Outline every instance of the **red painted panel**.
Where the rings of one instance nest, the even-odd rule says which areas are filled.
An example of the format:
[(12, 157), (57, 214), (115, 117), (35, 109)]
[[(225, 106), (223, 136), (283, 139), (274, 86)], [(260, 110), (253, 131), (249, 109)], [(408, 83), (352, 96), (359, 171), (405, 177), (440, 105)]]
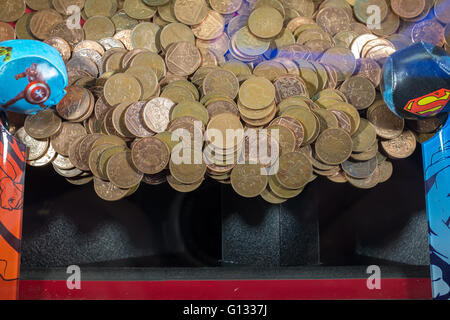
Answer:
[(60, 280), (20, 280), (20, 299), (59, 299), (83, 299), (102, 300), (106, 299), (121, 300), (131, 299), (137, 300), (272, 300), (333, 299), (432, 299), (430, 278), (408, 278), (406, 279), (382, 279), (380, 290), (369, 290), (366, 285), (366, 279), (337, 279), (315, 280), (218, 280), (184, 281), (82, 281), (80, 290), (69, 290), (66, 285), (66, 281)]

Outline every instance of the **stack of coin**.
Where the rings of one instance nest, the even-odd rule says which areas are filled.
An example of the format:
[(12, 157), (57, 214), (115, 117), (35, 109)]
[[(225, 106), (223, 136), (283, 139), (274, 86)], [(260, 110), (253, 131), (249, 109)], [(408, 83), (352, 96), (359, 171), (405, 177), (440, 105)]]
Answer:
[[(103, 199), (111, 201), (119, 200), (134, 193), (141, 183), (155, 185), (167, 182), (176, 191), (189, 192), (198, 188), (206, 177), (231, 186), (241, 197), (260, 197), (271, 203), (281, 203), (300, 194), (307, 184), (321, 176), (337, 183), (348, 182), (358, 188), (370, 188), (389, 179), (393, 172), (393, 161), (411, 156), (418, 142), (427, 140), (447, 120), (442, 118), (405, 122), (390, 112), (378, 93), (383, 63), (390, 54), (414, 42), (423, 41), (442, 46), (448, 51), (450, 42), (450, 20), (445, 0), (390, 0), (323, 0), (191, 0), (66, 0), (62, 1), (0, 0), (0, 41), (11, 39), (39, 39), (57, 48), (66, 64), (69, 80), (66, 97), (53, 109), (44, 110), (12, 124), (17, 137), (29, 147), (28, 164), (32, 166), (51, 164), (57, 173), (78, 186), (93, 181), (95, 192)], [(77, 27), (76, 16), (66, 10), (73, 4), (81, 9), (82, 23)], [(378, 6), (381, 22), (377, 26), (368, 12), (370, 6)], [(219, 139), (217, 133), (234, 132), (230, 139)], [(179, 161), (185, 157), (195, 159), (194, 163)], [(32, 12), (25, 14), (27, 5)]]

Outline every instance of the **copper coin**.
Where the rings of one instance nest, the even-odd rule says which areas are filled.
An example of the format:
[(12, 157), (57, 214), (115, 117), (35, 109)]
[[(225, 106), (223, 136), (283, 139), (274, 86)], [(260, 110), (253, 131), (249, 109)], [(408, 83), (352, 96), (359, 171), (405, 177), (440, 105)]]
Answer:
[(413, 27), (412, 32), (412, 41), (417, 42), (421, 41), (433, 44), (438, 46), (442, 46), (444, 41), (444, 29), (440, 23), (436, 21), (432, 20), (425, 20), (418, 23)]
[[(95, 62), (88, 58), (83, 57), (79, 56), (75, 56), (70, 59), (66, 65), (67, 71), (69, 76), (69, 78), (71, 73), (76, 74), (85, 74), (89, 75), (93, 77), (97, 77), (99, 71), (97, 66)], [(77, 72), (82, 72), (80, 73)]]
[(377, 103), (370, 107), (367, 113), (367, 118), (375, 127), (378, 136), (385, 139), (393, 139), (399, 136), (403, 132), (404, 124), (404, 119), (397, 116), (388, 108), (386, 104), (382, 103)]
[(342, 81), (351, 76), (356, 68), (356, 60), (353, 54), (349, 49), (341, 47), (333, 47), (326, 51), (319, 61), (330, 66), (336, 69), (337, 73), (337, 78), (338, 82)]
[(380, 65), (374, 60), (363, 58), (357, 60), (357, 70), (355, 74), (357, 76), (359, 76), (364, 77), (370, 80), (375, 87), (376, 87), (380, 84), (382, 71)]
[(167, 182), (167, 177), (170, 173), (169, 174), (168, 170), (163, 170), (162, 172), (152, 175), (144, 175), (142, 181), (143, 182), (150, 185), (159, 185), (164, 183)]
[(199, 51), (197, 47), (193, 44), (185, 41), (181, 41), (173, 44), (169, 48), (166, 55), (165, 60), (169, 71), (176, 75), (185, 76), (192, 74), (197, 70), (201, 63), (201, 56)]
[(372, 82), (368, 79), (364, 77), (358, 76), (353, 76), (346, 80), (340, 87), (340, 91), (343, 92), (350, 104), (359, 110), (362, 110), (367, 108), (374, 102), (376, 95), (375, 87)]
[(137, 137), (145, 137), (152, 136), (155, 134), (148, 130), (145, 124), (143, 118), (144, 105), (148, 102), (144, 101), (140, 101), (135, 103), (131, 104), (125, 112), (125, 124), (127, 128), (131, 133)]
[(192, 27), (192, 31), (197, 38), (204, 40), (210, 40), (214, 39), (218, 37), (222, 34), (224, 30), (225, 22), (223, 16), (219, 13), (217, 11), (209, 10), (207, 15), (205, 19), (201, 23), (197, 25)]
[(239, 91), (239, 82), (236, 76), (230, 71), (221, 69), (217, 69), (212, 71), (207, 74), (203, 82), (203, 93), (206, 94), (215, 92), (216, 93), (221, 93), (225, 97), (232, 99), (236, 98)]
[(6, 41), (9, 40), (14, 40), (16, 37), (16, 33), (14, 28), (9, 25), (9, 24), (4, 22), (0, 22), (0, 42)]
[(102, 121), (103, 121), (104, 118), (107, 112), (112, 108), (106, 101), (106, 100), (102, 94), (97, 100), (95, 104), (94, 111), (95, 116), (97, 120)]
[(97, 177), (94, 177), (94, 189), (97, 195), (102, 199), (106, 201), (117, 201), (123, 198), (128, 194), (129, 190), (130, 189), (122, 189), (116, 186), (110, 182), (109, 181), (105, 181)]
[(331, 6), (320, 10), (317, 14), (316, 19), (317, 24), (320, 26), (330, 34), (333, 35), (341, 31), (348, 30), (350, 22), (349, 16), (347, 14), (344, 9), (337, 7), (331, 7)]
[(177, 157), (172, 156), (169, 163), (169, 169), (171, 174), (174, 178), (182, 183), (189, 184), (195, 183), (202, 179), (206, 172), (206, 165), (203, 159), (203, 153), (198, 150), (187, 148), (183, 148), (177, 152)]
[(35, 139), (29, 135), (27, 133), (23, 127), (16, 131), (15, 136), (18, 140), (27, 146), (27, 161), (32, 161), (40, 158), (45, 155), (49, 147), (49, 143), (48, 139), (44, 140), (39, 140)]
[(124, 151), (115, 154), (111, 156), (107, 163), (106, 167), (106, 171), (109, 181), (115, 185), (120, 188), (131, 188), (139, 184), (142, 179), (143, 174), (136, 169), (132, 163), (130, 151)]
[(280, 156), (279, 163), (279, 169), (276, 174), (276, 178), (279, 183), (285, 188), (290, 189), (299, 189), (305, 186), (309, 181), (312, 175), (312, 166), (307, 157), (303, 154), (299, 152), (291, 152)]
[(69, 15), (68, 8), (73, 5), (78, 7), (81, 11), (83, 9), (85, 4), (85, 0), (52, 0), (52, 4), (55, 10), (59, 12), (60, 14), (65, 15)]
[(432, 118), (428, 118), (416, 120), (406, 120), (407, 122), (408, 127), (409, 127), (418, 133), (430, 133), (434, 132), (440, 128), (445, 122), (447, 118), (447, 117), (443, 118), (443, 119), (439, 117), (430, 117)]
[(386, 154), (391, 158), (396, 159), (401, 159), (406, 158), (413, 154), (416, 148), (416, 140), (414, 134), (410, 130), (406, 130), (398, 137), (391, 140), (381, 141), (381, 145)]
[(398, 15), (403, 18), (413, 18), (421, 14), (425, 7), (425, 0), (391, 0), (391, 7), (394, 12)]
[(24, 15), (26, 10), (26, 5), (24, 0), (4, 0), (0, 1), (0, 21), (7, 22), (12, 22), (16, 21)]
[(357, 59), (362, 57), (361, 53), (362, 49), (367, 42), (371, 40), (378, 39), (378, 37), (377, 36), (370, 33), (366, 33), (368, 34), (362, 34), (355, 38), (352, 43), (351, 46), (351, 50), (355, 58)]
[(434, 12), (437, 19), (444, 24), (449, 24), (450, 22), (450, 6), (447, 0), (436, 0), (434, 6)]
[(74, 46), (80, 42), (84, 39), (84, 33), (82, 28), (69, 28), (66, 21), (64, 21), (57, 24), (51, 29), (50, 34), (51, 37), (58, 37), (62, 38), (68, 42), (71, 46)]
[(302, 96), (309, 97), (309, 94), (307, 90), (305, 82), (301, 78), (297, 76), (291, 75), (284, 75), (286, 76), (281, 76), (277, 78), (274, 82), (276, 103), (278, 103), (287, 98), (291, 96), (299, 95)]
[(84, 171), (88, 171), (90, 170), (89, 163), (89, 159), (93, 144), (101, 137), (104, 135), (102, 134), (95, 133), (93, 134), (89, 134), (83, 139), (79, 142), (78, 150), (80, 163), (79, 161), (79, 167), (78, 168)]
[(385, 39), (374, 39), (367, 42), (366, 43), (362, 48), (361, 51), (361, 57), (365, 58), (367, 55), (369, 51), (376, 47), (388, 47), (395, 48), (391, 42), (389, 40)]
[(87, 113), (90, 107), (91, 99), (90, 95), (88, 90), (84, 88), (76, 86), (71, 86), (66, 89), (67, 92), (63, 99), (56, 105), (56, 110), (59, 116), (67, 120), (72, 121), (77, 120)]
[(347, 160), (341, 164), (341, 166), (345, 173), (349, 176), (358, 179), (363, 179), (368, 177), (373, 174), (377, 167), (377, 161), (376, 156), (367, 161), (356, 161), (351, 159)]
[(59, 37), (53, 37), (45, 40), (44, 42), (50, 45), (56, 49), (57, 49), (64, 61), (66, 62), (70, 59), (71, 55), (71, 48), (67, 41)]
[(379, 36), (388, 36), (394, 33), (398, 30), (400, 23), (400, 21), (399, 16), (390, 10), (389, 10), (387, 15), (385, 19), (380, 23), (380, 27), (372, 29), (373, 33)]
[(211, 118), (219, 114), (229, 112), (227, 113), (232, 113), (238, 116), (239, 116), (239, 111), (236, 105), (233, 101), (221, 100), (217, 100), (207, 105), (207, 109), (209, 117), (210, 118)]
[(164, 170), (167, 166), (169, 162), (170, 154), (170, 150), (166, 143), (161, 140), (154, 137), (146, 137), (141, 139), (134, 144), (132, 148), (131, 155), (133, 163), (138, 170), (146, 174), (155, 174), (160, 172)]
[(80, 142), (87, 137), (85, 136), (87, 135), (82, 135), (78, 137), (71, 143), (71, 144), (69, 148), (69, 153), (68, 155), (71, 163), (78, 169), (83, 171), (81, 168), (82, 165), (79, 150)]
[(350, 176), (346, 174), (346, 178), (349, 183), (355, 187), (362, 189), (369, 189), (374, 187), (379, 183), (380, 177), (380, 171), (378, 167), (376, 167), (376, 168), (372, 174), (368, 177), (363, 179), (357, 179)]
[(187, 25), (197, 25), (201, 23), (206, 17), (208, 13), (206, 2), (203, 0), (174, 0), (173, 11), (177, 20)]
[(33, 115), (28, 116), (25, 120), (24, 127), (26, 132), (32, 137), (36, 139), (44, 139), (48, 138), (58, 132), (61, 127), (62, 122), (60, 118), (50, 109), (45, 109), (47, 110), (42, 110)]
[(366, 1), (357, 0), (353, 8), (354, 10), (355, 15), (358, 20), (365, 24), (367, 24), (371, 22), (369, 19), (371, 11), (369, 6), (374, 6), (378, 7), (379, 17), (381, 21), (385, 19), (387, 15), (388, 11), (388, 6), (385, 0), (364, 0)]
[(72, 143), (79, 137), (86, 134), (86, 130), (81, 124), (68, 122), (63, 122), (61, 129), (58, 133), (51, 138), (51, 143), (56, 152), (64, 156), (68, 156), (69, 152), (69, 148)]
[(299, 150), (301, 145), (302, 145), (304, 138), (304, 129), (302, 124), (297, 120), (291, 117), (283, 116), (282, 116), (275, 119), (271, 122), (269, 126), (275, 125), (279, 125), (284, 126), (290, 129), (291, 129), (295, 136), (296, 140), (295, 146), (295, 150)]
[(56, 10), (52, 9), (47, 9), (36, 12), (30, 20), (30, 29), (32, 33), (35, 37), (39, 39), (44, 40), (50, 37), (52, 29), (59, 23), (64, 21), (62, 17)]
[(327, 164), (334, 165), (340, 164), (349, 158), (351, 154), (352, 150), (352, 139), (348, 133), (341, 129), (335, 128), (331, 128), (322, 132), (317, 139), (315, 145), (315, 151), (317, 156), (319, 160)]
[(444, 30), (444, 34), (446, 45), (450, 45), (450, 23), (448, 24), (447, 24)]
[(236, 193), (243, 197), (247, 198), (251, 198), (259, 196), (266, 188), (268, 183), (268, 179), (267, 175), (261, 174), (262, 166), (255, 164), (238, 164), (232, 170), (230, 178), (232, 187)]

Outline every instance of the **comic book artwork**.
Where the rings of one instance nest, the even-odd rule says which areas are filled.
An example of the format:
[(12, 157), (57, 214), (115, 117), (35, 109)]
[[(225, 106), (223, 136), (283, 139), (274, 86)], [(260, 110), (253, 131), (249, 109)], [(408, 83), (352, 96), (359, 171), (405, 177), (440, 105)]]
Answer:
[(45, 108), (55, 105), (63, 98), (66, 93), (64, 89), (68, 83), (67, 73), (64, 62), (56, 49), (42, 42), (30, 40), (13, 40), (0, 43), (0, 82), (9, 84), (0, 88), (0, 109), (27, 114), (33, 114)]
[(434, 299), (441, 299), (450, 300), (450, 121), (447, 121), (445, 127), (438, 132), (434, 137), (426, 142), (422, 145), (423, 155), (425, 184), (428, 220), (429, 222), (429, 237), (431, 260), (430, 258), (433, 295)]
[(11, 299), (16, 299), (18, 294), (18, 282), (19, 274), (22, 216), (24, 189), (24, 174), (26, 163), (26, 146), (17, 141), (0, 123), (0, 132), (1, 136), (0, 143), (0, 241), (0, 300)]

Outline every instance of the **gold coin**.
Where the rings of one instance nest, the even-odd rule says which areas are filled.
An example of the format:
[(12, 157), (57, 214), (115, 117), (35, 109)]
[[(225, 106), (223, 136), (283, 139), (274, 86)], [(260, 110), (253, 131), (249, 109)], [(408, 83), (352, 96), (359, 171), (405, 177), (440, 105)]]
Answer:
[(113, 146), (114, 145), (108, 144), (102, 144), (92, 149), (89, 155), (89, 159), (88, 161), (89, 165), (89, 169), (95, 177), (97, 177), (102, 178), (102, 177), (99, 172), (99, 165), (100, 157), (105, 150)]
[(302, 145), (313, 143), (312, 142), (315, 134), (318, 129), (317, 120), (313, 113), (309, 109), (302, 106), (297, 106), (297, 107), (286, 109), (282, 114), (283, 116), (287, 116), (295, 119), (301, 123), (304, 129), (305, 138)]
[(61, 119), (50, 109), (46, 109), (38, 112), (34, 115), (27, 116), (25, 120), (24, 127), (25, 131), (32, 137), (36, 139), (44, 139), (48, 138), (58, 132), (61, 127), (62, 123)]
[(280, 147), (280, 155), (286, 154), (294, 151), (296, 146), (296, 139), (295, 135), (293, 131), (287, 127), (280, 125), (270, 125), (267, 129), (269, 135), (275, 139), (278, 143)]
[(131, 35), (131, 43), (134, 48), (144, 48), (150, 50), (151, 52), (158, 53), (160, 49), (159, 41), (157, 41), (157, 35), (159, 35), (160, 27), (154, 23), (146, 22), (141, 22), (133, 28)]
[(393, 166), (391, 162), (389, 161), (383, 161), (382, 163), (378, 165), (379, 173), (379, 179), (378, 183), (382, 183), (387, 181), (388, 180), (389, 180), (393, 173)]
[(276, 110), (276, 106), (275, 103), (272, 104), (266, 108), (257, 110), (249, 109), (245, 107), (238, 101), (238, 107), (240, 114), (246, 118), (247, 119), (255, 120), (259, 120), (267, 117), (273, 113), (274, 109)]
[(208, 13), (208, 8), (206, 4), (205, 0), (174, 0), (174, 13), (177, 20), (187, 25), (197, 25), (201, 23), (206, 17)]
[(233, 36), (234, 42), (236, 49), (240, 52), (245, 55), (253, 56), (257, 56), (263, 54), (269, 49), (270, 45), (270, 41), (266, 39), (260, 39), (252, 34), (247, 26), (246, 26), (237, 31)]
[(168, 70), (172, 73), (179, 76), (187, 76), (194, 73), (200, 66), (201, 62), (201, 57), (200, 53), (198, 49), (193, 43), (186, 41), (181, 41), (171, 45), (167, 50), (165, 58), (166, 65)]
[(129, 188), (133, 187), (137, 184), (142, 180), (143, 174), (136, 169), (133, 165), (131, 159), (131, 151), (124, 151), (113, 155), (108, 161), (106, 166), (106, 170), (107, 176), (111, 183), (115, 185), (120, 188)]
[(141, 86), (138, 80), (132, 76), (127, 74), (115, 74), (108, 79), (105, 84), (104, 89), (104, 95), (105, 99), (109, 105), (114, 106), (119, 104), (123, 102), (136, 102), (140, 99), (142, 92)]
[(369, 121), (365, 119), (361, 119), (360, 124), (356, 133), (352, 137), (352, 148), (353, 152), (361, 152), (366, 151), (369, 147), (373, 145), (376, 140), (376, 132), (375, 128)]
[(349, 134), (343, 130), (338, 128), (332, 128), (324, 131), (320, 134), (316, 141), (315, 146), (315, 151), (317, 156), (319, 160), (327, 164), (336, 165), (342, 163), (349, 158), (352, 152), (352, 140)]
[(181, 140), (175, 134), (174, 136), (171, 132), (163, 131), (165, 132), (157, 133), (154, 137), (158, 139), (159, 139), (167, 144), (171, 153), (177, 144), (181, 142)]
[(87, 17), (89, 18), (95, 16), (103, 16), (110, 17), (116, 12), (117, 8), (117, 1), (109, 0), (97, 1), (99, 0), (86, 0), (84, 7), (84, 11)]
[(123, 5), (123, 9), (128, 16), (135, 19), (142, 20), (149, 19), (155, 15), (156, 11), (155, 7), (148, 6), (141, 0), (125, 0), (124, 4)]
[[(261, 194), (261, 197), (267, 202), (273, 204), (279, 204), (283, 203), (287, 201), (287, 199), (284, 199), (277, 196), (270, 188), (266, 188)], [(270, 181), (269, 179), (269, 183), (270, 185)]]
[(157, 76), (154, 71), (143, 66), (135, 66), (127, 69), (124, 73), (134, 76), (138, 80), (142, 88), (142, 93), (141, 100), (147, 100), (154, 96), (158, 88), (158, 80)]
[(16, 21), (20, 18), (25, 14), (26, 6), (25, 1), (21, 0), (17, 1), (18, 0), (3, 0), (1, 1), (0, 2), (0, 21), (7, 22), (12, 22)]
[(265, 170), (260, 165), (254, 164), (238, 164), (232, 170), (230, 178), (232, 187), (235, 191), (237, 193), (243, 197), (250, 198), (256, 197), (260, 195), (266, 188), (268, 183), (268, 177), (265, 173)]
[(94, 180), (94, 189), (97, 195), (102, 199), (106, 201), (117, 201), (123, 198), (128, 194), (130, 190), (128, 189), (122, 189), (116, 186), (110, 182), (109, 181), (105, 181), (97, 177), (94, 177), (93, 182)]
[(311, 178), (312, 172), (312, 166), (307, 157), (303, 154), (299, 152), (290, 152), (282, 155), (279, 159), (279, 168), (276, 174), (277, 181), (285, 188), (290, 189), (299, 189), (303, 187), (308, 183)]
[[(37, 38), (43, 40), (50, 38), (52, 29), (58, 24), (63, 21), (62, 16), (56, 11), (52, 9), (47, 9), (36, 12), (33, 16), (30, 21), (30, 29), (33, 35)], [(10, 4), (13, 8), (18, 5)], [(20, 0), (16, 2), (24, 2)], [(10, 9), (6, 10), (9, 11)]]
[(28, 13), (24, 15), (16, 22), (15, 27), (15, 29), (16, 35), (18, 39), (23, 39), (36, 40), (30, 29), (30, 21), (34, 13)]
[(175, 190), (179, 192), (185, 193), (194, 191), (200, 187), (204, 180), (203, 178), (197, 182), (190, 184), (188, 184), (182, 183), (175, 179), (172, 175), (168, 175), (167, 177), (167, 181), (170, 186)]
[(238, 80), (234, 74), (230, 71), (222, 69), (216, 69), (208, 73), (204, 79), (203, 84), (203, 93), (206, 94), (215, 93), (219, 93), (228, 98), (233, 99), (237, 96), (239, 89), (239, 84)]
[(177, 180), (182, 183), (187, 184), (193, 184), (204, 178), (206, 171), (206, 165), (203, 160), (203, 156), (202, 152), (194, 149), (180, 148), (180, 150), (174, 151), (173, 150), (171, 159), (169, 163), (169, 169), (172, 176)]
[(255, 35), (260, 38), (272, 38), (278, 35), (282, 29), (284, 17), (275, 9), (271, 7), (267, 7), (263, 6), (253, 10), (249, 17), (248, 22), (248, 26), (251, 32)]
[[(207, 141), (208, 141), (216, 147), (220, 149), (228, 149), (233, 148), (242, 143), (244, 133), (242, 124), (237, 116), (231, 113), (222, 113), (213, 117), (209, 122), (207, 127), (206, 136)], [(233, 134), (233, 136), (227, 135), (227, 130)]]
[(84, 31), (86, 40), (92, 40), (96, 41), (113, 36), (115, 32), (115, 27), (113, 23), (109, 18), (102, 16), (95, 16), (88, 19), (83, 26)]
[(341, 111), (348, 115), (350, 119), (351, 128), (350, 133), (351, 135), (355, 134), (359, 126), (360, 120), (360, 116), (356, 108), (349, 104), (344, 102), (336, 102), (330, 106), (326, 106), (327, 109)]
[(171, 120), (172, 120), (186, 116), (191, 116), (201, 121), (205, 125), (207, 125), (209, 118), (208, 113), (206, 109), (201, 103), (194, 101), (185, 101), (178, 104), (172, 109), (171, 114)]
[(225, 25), (224, 19), (222, 15), (216, 11), (212, 10), (208, 10), (208, 13), (205, 19), (198, 25), (192, 26), (192, 30), (194, 34), (198, 39), (207, 40), (212, 40), (218, 37), (223, 33)]
[(250, 109), (262, 109), (270, 105), (274, 101), (275, 97), (275, 88), (271, 82), (265, 78), (261, 77), (252, 77), (244, 82), (241, 86), (239, 90), (239, 99), (242, 104), (246, 107)]
[(156, 53), (150, 52), (141, 52), (136, 55), (130, 62), (129, 67), (142, 66), (153, 70), (157, 76), (160, 81), (166, 74), (166, 66), (163, 58)]
[(299, 195), (303, 190), (303, 188), (293, 189), (284, 188), (278, 180), (276, 176), (271, 176), (269, 179), (269, 185), (270, 189), (275, 196), (281, 199), (287, 200), (288, 199), (293, 198)]
[(73, 142), (78, 138), (83, 135), (87, 133), (85, 128), (81, 124), (68, 122), (63, 122), (60, 129), (57, 134), (53, 135), (50, 141), (53, 147), (58, 154), (65, 156), (69, 156), (69, 149)]
[(212, 8), (222, 14), (231, 14), (235, 12), (241, 7), (242, 1), (243, 0), (230, 0), (226, 1), (216, 0), (210, 0), (209, 3)]
[(174, 22), (169, 24), (163, 28), (160, 34), (160, 42), (163, 50), (167, 50), (171, 43), (175, 43), (181, 41), (185, 41), (195, 43), (195, 37), (191, 29), (185, 25), (177, 22)]

